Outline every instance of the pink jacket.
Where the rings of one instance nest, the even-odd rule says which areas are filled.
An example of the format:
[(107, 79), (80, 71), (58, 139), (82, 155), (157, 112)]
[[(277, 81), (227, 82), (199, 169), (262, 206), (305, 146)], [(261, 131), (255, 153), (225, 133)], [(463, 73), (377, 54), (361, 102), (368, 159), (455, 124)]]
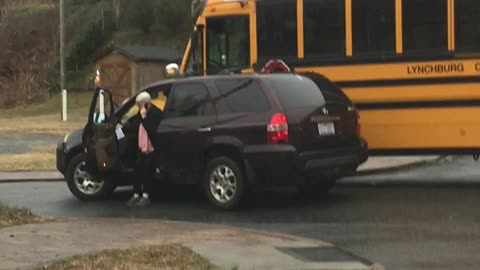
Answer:
[(154, 152), (154, 148), (149, 138), (146, 130), (143, 125), (144, 124), (140, 124), (138, 137), (139, 139), (139, 141), (138, 142), (140, 151), (144, 154), (150, 154)]

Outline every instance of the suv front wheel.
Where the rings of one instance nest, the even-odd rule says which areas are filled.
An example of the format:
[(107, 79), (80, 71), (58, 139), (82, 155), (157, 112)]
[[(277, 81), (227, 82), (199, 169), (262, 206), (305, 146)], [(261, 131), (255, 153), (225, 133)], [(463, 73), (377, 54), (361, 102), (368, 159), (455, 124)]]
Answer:
[(232, 210), (238, 208), (245, 195), (246, 185), (245, 179), (239, 165), (233, 160), (227, 157), (216, 157), (208, 162), (203, 182), (204, 190), (207, 197), (212, 204), (217, 207), (226, 210)]
[(111, 181), (103, 179), (95, 179), (88, 173), (86, 169), (85, 158), (85, 154), (79, 154), (72, 158), (72, 159), (69, 163), (65, 174), (65, 178), (67, 182), (69, 189), (75, 197), (83, 201), (91, 201), (96, 200), (103, 199), (107, 197), (112, 194), (115, 188)]

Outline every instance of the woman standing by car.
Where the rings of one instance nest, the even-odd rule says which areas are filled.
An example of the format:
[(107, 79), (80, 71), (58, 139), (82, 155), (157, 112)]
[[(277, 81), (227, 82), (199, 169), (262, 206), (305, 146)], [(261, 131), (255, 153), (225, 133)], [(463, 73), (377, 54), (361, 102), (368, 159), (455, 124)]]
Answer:
[(163, 112), (153, 104), (151, 96), (146, 92), (141, 92), (136, 98), (136, 104), (140, 110), (132, 123), (139, 123), (133, 127), (129, 127), (138, 129), (138, 148), (135, 169), (135, 174), (138, 178), (135, 180), (133, 197), (128, 201), (127, 205), (130, 207), (145, 207), (150, 205), (150, 194), (152, 190), (152, 179), (154, 171), (154, 166), (155, 156), (157, 151), (154, 147), (151, 140), (154, 136), (160, 122), (163, 116)]

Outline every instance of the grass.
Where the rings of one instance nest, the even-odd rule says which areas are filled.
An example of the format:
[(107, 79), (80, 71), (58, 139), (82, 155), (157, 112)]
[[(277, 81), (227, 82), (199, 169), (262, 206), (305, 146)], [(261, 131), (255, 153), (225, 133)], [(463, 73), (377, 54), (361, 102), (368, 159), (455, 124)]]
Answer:
[(120, 270), (141, 270), (166, 269), (170, 270), (183, 269), (210, 270), (218, 269), (206, 259), (195, 253), (190, 249), (180, 245), (167, 245), (163, 246), (156, 246), (136, 248), (125, 250), (112, 250), (104, 251), (94, 255), (80, 256), (74, 257), (66, 261), (43, 267), (38, 270), (82, 270), (86, 269), (107, 270), (113, 269)]
[(68, 122), (61, 122), (61, 95), (55, 95), (46, 102), (26, 107), (7, 110), (0, 110), (0, 134), (4, 133), (21, 133), (25, 134), (40, 133), (59, 135), (63, 135), (75, 129), (83, 127), (87, 118), (92, 96), (92, 92), (83, 92), (79, 93), (71, 93), (68, 97)]
[(0, 204), (0, 228), (2, 228), (20, 225), (27, 224), (36, 223), (40, 223), (48, 221), (48, 219), (42, 218), (35, 215), (28, 209), (19, 208), (15, 208), (4, 206)]
[(36, 134), (41, 133), (43, 134), (64, 135), (73, 130), (83, 127), (86, 122), (86, 114), (69, 114), (69, 122), (61, 122), (60, 115), (43, 115), (28, 117), (19, 118), (15, 117), (11, 118), (0, 117), (0, 135), (9, 133)]
[[(81, 128), (85, 125), (92, 96), (92, 92), (69, 93), (68, 107), (68, 122), (62, 122), (60, 118), (61, 99), (60, 95), (56, 95), (49, 100), (43, 103), (34, 105), (28, 107), (9, 110), (0, 110), (0, 136), (3, 134), (50, 134), (62, 136), (76, 129)], [(56, 145), (45, 145), (24, 154), (0, 154), (0, 171), (42, 171), (55, 170), (55, 154)]]
[[(60, 93), (52, 96), (49, 100), (38, 104), (31, 105), (27, 107), (21, 107), (13, 109), (4, 110), (0, 110), (0, 118), (8, 117), (9, 118), (30, 117), (48, 115), (57, 115), (59, 121), (60, 119), (61, 107), (62, 103)], [(68, 94), (68, 108), (70, 112), (77, 113), (84, 113), (85, 118), (91, 103), (93, 91), (87, 91), (83, 92), (72, 92)]]
[(56, 152), (55, 154), (56, 145), (48, 145), (35, 149), (31, 153), (20, 154), (0, 154), (0, 171), (52, 171), (56, 170)]

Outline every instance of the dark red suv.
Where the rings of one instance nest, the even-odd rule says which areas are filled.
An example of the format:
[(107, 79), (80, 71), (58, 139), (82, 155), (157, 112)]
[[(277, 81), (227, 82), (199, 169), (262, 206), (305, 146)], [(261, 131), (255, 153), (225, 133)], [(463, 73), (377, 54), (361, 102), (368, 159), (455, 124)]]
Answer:
[[(185, 184), (200, 184), (209, 200), (218, 208), (229, 209), (237, 207), (250, 188), (292, 185), (307, 187), (312, 190), (325, 191), (330, 189), (340, 177), (354, 173), (359, 165), (367, 160), (367, 145), (360, 135), (360, 120), (356, 108), (338, 88), (322, 76), (311, 74), (273, 74), (269, 75), (241, 75), (194, 77), (159, 82), (145, 89), (152, 96), (154, 104), (164, 111), (164, 116), (152, 141), (158, 151), (157, 170), (157, 180)], [(126, 138), (118, 141), (115, 126), (120, 123), (127, 127), (135, 112), (135, 96), (119, 109), (115, 111), (109, 91), (98, 89), (93, 100), (88, 122), (83, 132), (83, 144), (69, 142), (68, 138), (58, 146), (58, 169), (65, 174), (71, 192), (82, 200), (97, 199), (111, 193), (116, 186), (132, 184), (127, 179), (134, 179), (133, 170), (137, 131), (124, 129)], [(75, 148), (78, 153), (72, 155)]]

